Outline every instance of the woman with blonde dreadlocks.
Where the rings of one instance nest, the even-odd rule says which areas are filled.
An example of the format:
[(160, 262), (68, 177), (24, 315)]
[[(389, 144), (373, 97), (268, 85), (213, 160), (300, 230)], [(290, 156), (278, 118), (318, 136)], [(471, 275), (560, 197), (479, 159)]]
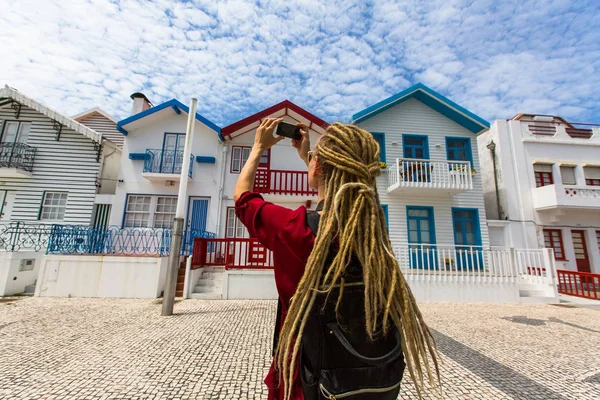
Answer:
[(309, 212), (303, 207), (293, 210), (266, 202), (259, 194), (250, 192), (262, 153), (286, 138), (274, 136), (274, 129), (282, 119), (266, 118), (258, 127), (252, 152), (241, 172), (235, 189), (236, 213), (251, 235), (273, 252), (275, 279), (279, 297), (274, 343), (274, 359), (265, 383), (269, 386), (269, 400), (330, 399), (397, 399), (405, 366), (420, 395), (427, 379), (433, 386), (439, 379), (437, 352), (434, 342), (393, 254), (376, 188), (376, 178), (380, 173), (378, 144), (369, 132), (353, 125), (331, 124), (311, 152), (307, 126), (300, 124), (302, 140), (293, 140), (293, 145), (308, 167), (309, 186), (317, 189), (319, 202), (316, 212)]

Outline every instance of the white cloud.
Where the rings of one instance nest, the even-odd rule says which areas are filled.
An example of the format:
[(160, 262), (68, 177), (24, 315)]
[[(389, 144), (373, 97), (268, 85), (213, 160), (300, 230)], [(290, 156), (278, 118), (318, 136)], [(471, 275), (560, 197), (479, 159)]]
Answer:
[(319, 2), (309, 0), (281, 1), (209, 0), (178, 1), (162, 0), (70, 0), (68, 4), (57, 0), (23, 0), (5, 3), (0, 14), (0, 24), (12, 28), (0, 30), (0, 84), (7, 83), (68, 115), (98, 105), (121, 118), (130, 114), (130, 93), (141, 90), (156, 104), (174, 97), (186, 103), (191, 96), (201, 97), (200, 112), (218, 124), (225, 125), (287, 98), (330, 121), (347, 119), (354, 113), (419, 81), (421, 81), (486, 119), (507, 118), (519, 112), (555, 113), (574, 120), (600, 122), (600, 31), (596, 22), (600, 15), (595, 0), (573, 4), (566, 0), (434, 0), (425, 2), (414, 0), (333, 1)]

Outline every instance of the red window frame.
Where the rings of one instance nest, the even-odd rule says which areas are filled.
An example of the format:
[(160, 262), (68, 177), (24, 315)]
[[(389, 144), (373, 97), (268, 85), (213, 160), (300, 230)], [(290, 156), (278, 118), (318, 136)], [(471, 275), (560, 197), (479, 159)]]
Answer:
[(586, 179), (586, 185), (591, 186), (600, 186), (600, 179)]
[[(545, 246), (553, 249), (557, 261), (566, 261), (564, 246), (561, 229), (543, 229), (544, 238), (544, 242)], [(557, 253), (557, 249), (560, 254), (559, 256)]]
[(534, 174), (536, 183), (536, 187), (540, 187), (554, 184), (553, 178), (553, 174), (552, 170), (550, 171), (537, 171), (536, 168), (538, 166), (550, 166), (547, 164), (534, 164)]

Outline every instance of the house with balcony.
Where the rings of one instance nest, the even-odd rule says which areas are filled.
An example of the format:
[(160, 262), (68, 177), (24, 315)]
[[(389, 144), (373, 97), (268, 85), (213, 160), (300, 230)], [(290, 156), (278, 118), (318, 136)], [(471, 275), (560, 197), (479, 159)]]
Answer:
[[(133, 101), (132, 115), (118, 122), (116, 127), (124, 137), (121, 165), (113, 209), (109, 225), (124, 228), (172, 228), (176, 208), (179, 180), (182, 167), (187, 120), (189, 107), (174, 98), (154, 107), (142, 93), (135, 93), (131, 96)], [(188, 173), (188, 190), (186, 226), (188, 231), (215, 232), (218, 222), (217, 214), (220, 207), (219, 189), (222, 184), (222, 178), (219, 172), (225, 162), (220, 128), (197, 112)]]
[(116, 180), (116, 175), (103, 166), (119, 161), (120, 148), (95, 130), (54, 110), (10, 87), (6, 86), (0, 89), (0, 254), (0, 295), (5, 294), (21, 293), (26, 286), (35, 282), (38, 268), (37, 261), (46, 248), (50, 229), (54, 225), (90, 225), (95, 219), (100, 192), (100, 182), (111, 182)]
[(527, 114), (520, 114), (511, 119), (495, 121), (489, 131), (478, 137), (479, 152), (482, 163), (482, 174), (486, 209), (489, 220), (492, 244), (521, 248), (553, 248), (560, 279), (561, 271), (600, 274), (600, 128), (591, 125), (571, 123), (558, 116)]

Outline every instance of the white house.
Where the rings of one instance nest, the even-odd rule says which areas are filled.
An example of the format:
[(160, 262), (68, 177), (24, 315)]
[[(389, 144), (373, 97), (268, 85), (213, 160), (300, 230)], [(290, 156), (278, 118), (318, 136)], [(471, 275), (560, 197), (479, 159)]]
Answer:
[(511, 120), (496, 120), (490, 130), (478, 137), (479, 152), (482, 163), (482, 173), (486, 208), (490, 226), (492, 244), (520, 248), (553, 248), (558, 270), (600, 273), (600, 128), (591, 129), (582, 124), (572, 124), (557, 116), (519, 114)]
[(69, 225), (78, 224), (88, 225), (93, 221), (100, 183), (104, 180), (116, 180), (109, 169), (103, 169), (103, 163), (120, 158), (120, 149), (100, 133), (43, 105), (12, 88), (7, 86), (0, 89), (0, 246), (0, 295), (22, 293), (25, 287), (35, 282), (38, 265), (36, 261), (46, 248), (49, 231), (53, 224)]

